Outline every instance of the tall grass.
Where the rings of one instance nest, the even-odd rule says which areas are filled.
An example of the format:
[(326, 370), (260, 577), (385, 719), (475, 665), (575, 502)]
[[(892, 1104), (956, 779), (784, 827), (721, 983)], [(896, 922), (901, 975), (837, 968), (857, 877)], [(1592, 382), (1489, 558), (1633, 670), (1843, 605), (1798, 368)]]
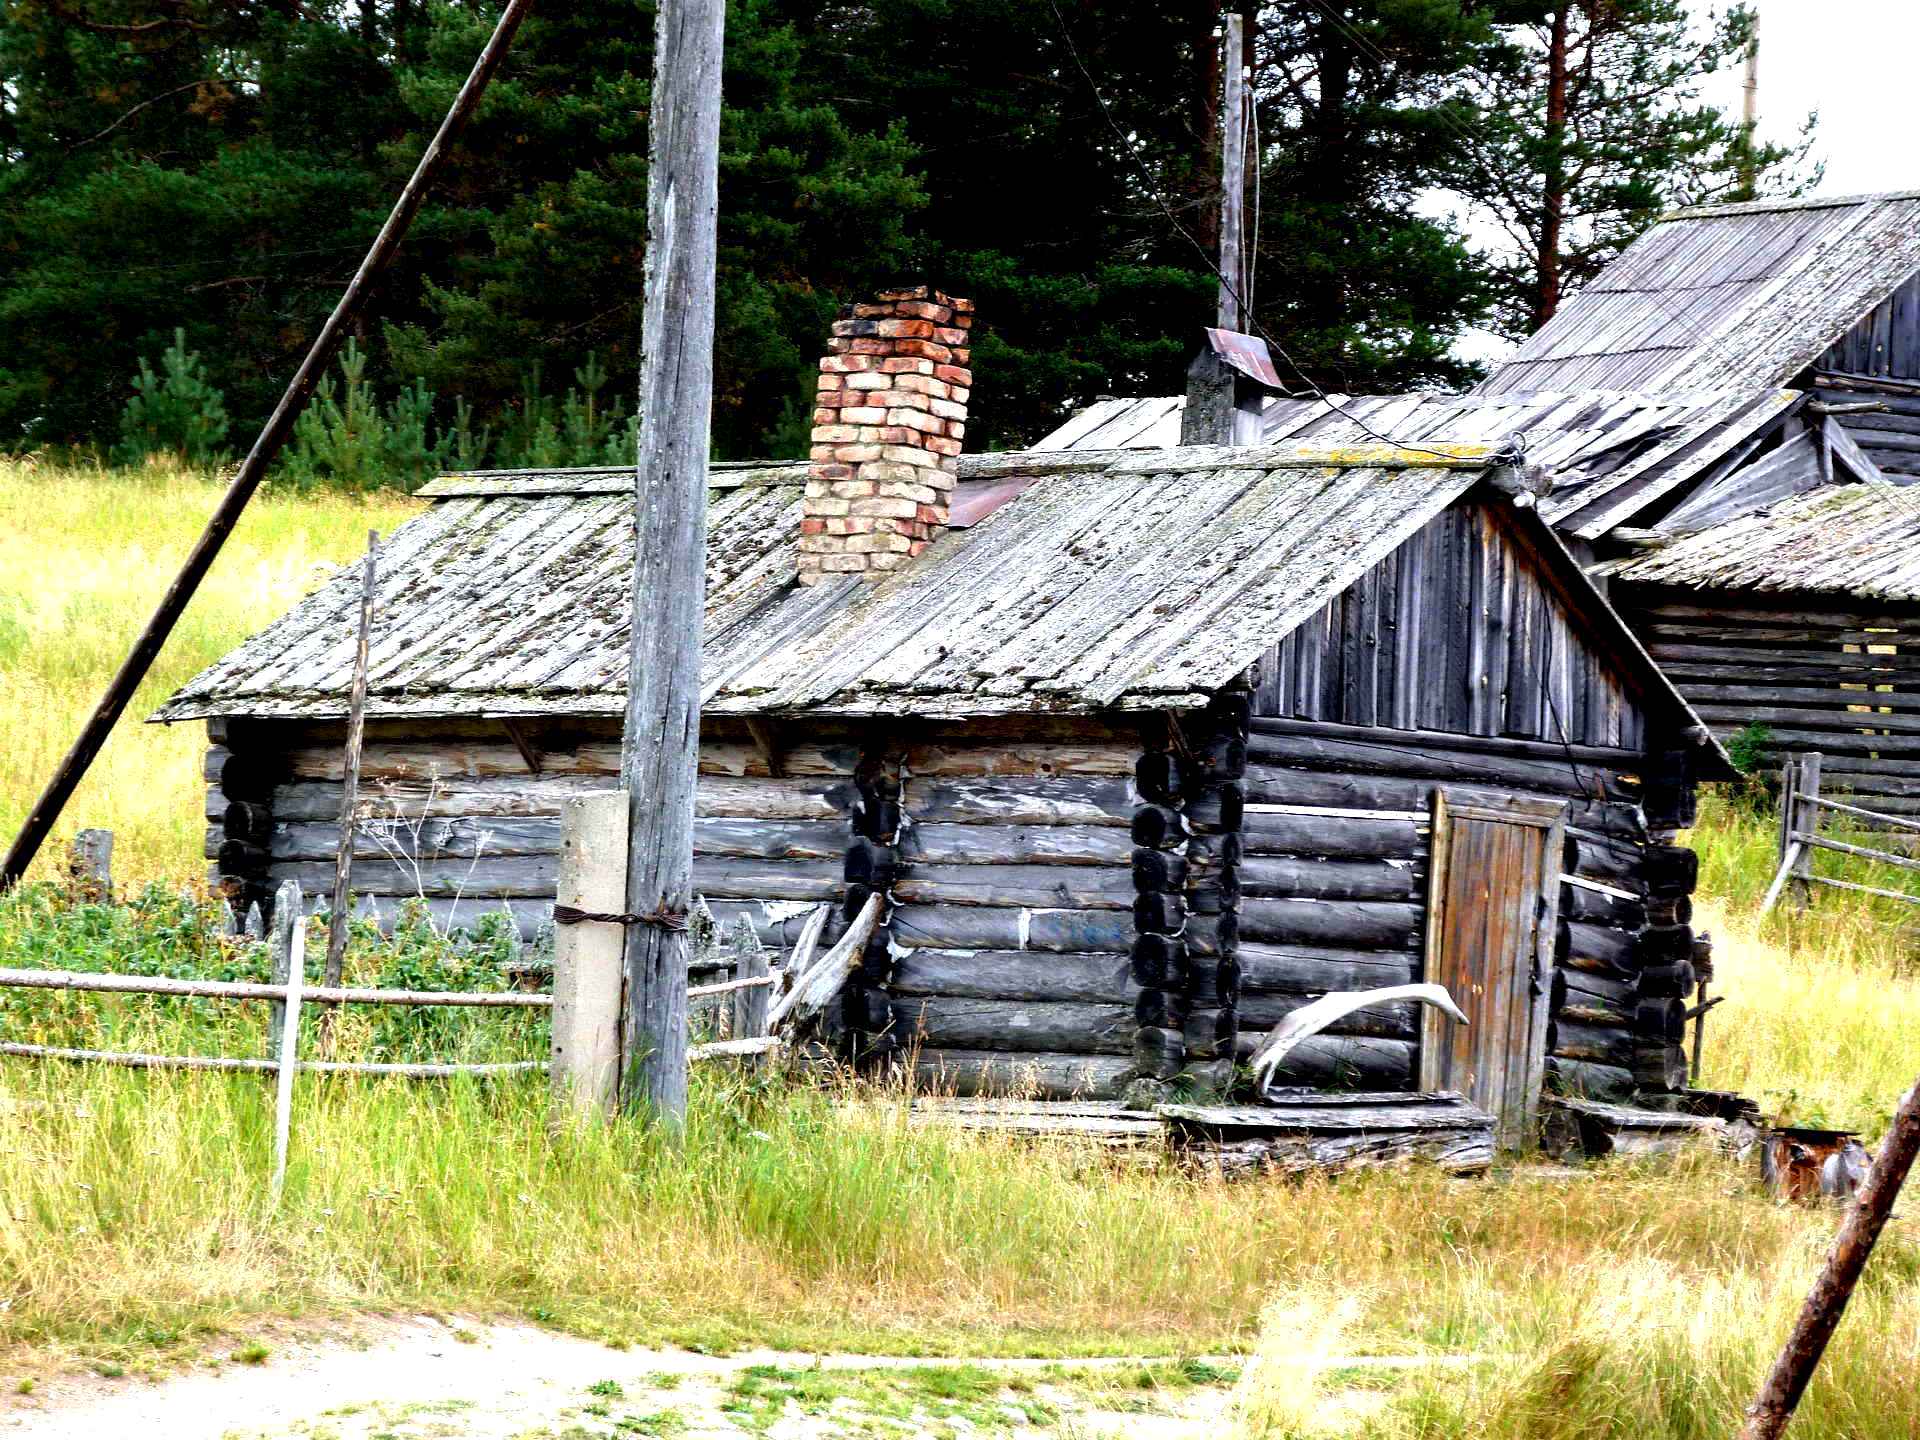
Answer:
[[(161, 464), (134, 471), (78, 467), (55, 469), (0, 459), (0, 714), (7, 717), (7, 759), (0, 771), (0, 833), (13, 834), (150, 613), (217, 501), (221, 486), (212, 477)], [(265, 493), (256, 497), (62, 821), (62, 835), (87, 825), (116, 832), (116, 876), (137, 886), (153, 879), (179, 880), (197, 874), (204, 832), (197, 792), (203, 733), (199, 725), (150, 726), (139, 723), (178, 685), (275, 617), (337, 565), (363, 550), (367, 529), (389, 530), (418, 507), (391, 497), (295, 499)], [(51, 854), (33, 873), (51, 874)]]

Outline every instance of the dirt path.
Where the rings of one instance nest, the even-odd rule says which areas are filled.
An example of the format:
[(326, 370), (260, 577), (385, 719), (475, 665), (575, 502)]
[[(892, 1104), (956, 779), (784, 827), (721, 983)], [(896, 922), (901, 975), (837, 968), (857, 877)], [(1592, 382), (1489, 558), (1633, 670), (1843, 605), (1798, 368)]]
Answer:
[(1129, 1358), (1066, 1362), (1023, 1360), (952, 1361), (758, 1351), (717, 1358), (679, 1350), (621, 1351), (528, 1326), (413, 1318), (378, 1322), (348, 1340), (285, 1343), (259, 1364), (227, 1363), (155, 1383), (89, 1378), (50, 1381), (30, 1395), (0, 1397), (0, 1440), (94, 1440), (128, 1435), (173, 1440), (424, 1440), (430, 1437), (473, 1437), (477, 1440), (623, 1440), (630, 1436), (709, 1437), (760, 1433), (786, 1440), (849, 1436), (1031, 1435), (1191, 1440), (1218, 1436), (1237, 1362), (1229, 1357), (1185, 1364)]

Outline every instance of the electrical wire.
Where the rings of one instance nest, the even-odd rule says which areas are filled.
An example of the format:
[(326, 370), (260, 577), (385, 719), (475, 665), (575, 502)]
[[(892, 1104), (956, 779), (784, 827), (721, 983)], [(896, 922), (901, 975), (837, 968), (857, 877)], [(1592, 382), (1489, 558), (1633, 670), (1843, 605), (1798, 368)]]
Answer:
[(1092, 95), (1103, 118), (1169, 227), (1189, 244), (1233, 300), (1255, 333), (1282, 359), (1309, 393), (1366, 435), (1386, 445), (1415, 454), (1423, 454), (1450, 461), (1458, 461), (1458, 455), (1398, 440), (1381, 432), (1338, 402), (1305, 372), (1303, 368), (1254, 315), (1242, 295), (1239, 280), (1228, 278), (1204, 245), (1178, 219), (1127, 134), (1115, 118), (1100, 87), (1075, 43), (1057, 0), (1048, 0), (1065, 48)]

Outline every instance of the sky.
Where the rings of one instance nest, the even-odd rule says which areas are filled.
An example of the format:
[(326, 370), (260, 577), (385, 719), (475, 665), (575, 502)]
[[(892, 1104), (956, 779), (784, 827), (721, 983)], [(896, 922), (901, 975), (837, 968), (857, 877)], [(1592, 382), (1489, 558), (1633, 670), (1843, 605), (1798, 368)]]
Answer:
[[(1920, 149), (1916, 149), (1912, 116), (1916, 82), (1912, 59), (1920, 48), (1920, 0), (1760, 0), (1759, 130), (1764, 139), (1790, 139), (1812, 110), (1820, 113), (1814, 152), (1826, 161), (1826, 174), (1816, 194), (1835, 195), (1920, 188)], [(1737, 69), (1718, 79), (1708, 98), (1738, 113), (1741, 76)]]
[[(1920, 54), (1920, 0), (1760, 0), (1759, 133), (1763, 139), (1791, 142), (1812, 112), (1818, 111), (1813, 157), (1826, 163), (1823, 178), (1812, 194), (1831, 196), (1920, 188), (1920, 146), (1911, 110), (1920, 92), (1913, 59)], [(1743, 67), (1737, 64), (1707, 85), (1703, 98), (1737, 116), (1742, 103)], [(1484, 362), (1496, 361), (1512, 351), (1510, 343), (1487, 332), (1468, 332), (1454, 348), (1463, 357)], [(1501, 244), (1499, 231), (1469, 228), (1480, 243)], [(1452, 208), (1442, 199), (1434, 208)]]

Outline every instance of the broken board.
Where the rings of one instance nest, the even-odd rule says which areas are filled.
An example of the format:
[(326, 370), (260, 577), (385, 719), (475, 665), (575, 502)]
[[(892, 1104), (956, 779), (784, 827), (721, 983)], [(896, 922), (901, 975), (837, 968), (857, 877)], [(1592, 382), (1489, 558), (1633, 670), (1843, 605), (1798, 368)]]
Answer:
[(1160, 1105), (1153, 1112), (1167, 1124), (1175, 1151), (1231, 1176), (1271, 1173), (1337, 1172), (1352, 1168), (1419, 1160), (1459, 1174), (1482, 1173), (1492, 1165), (1495, 1149), (1493, 1116), (1454, 1092), (1342, 1092), (1291, 1090), (1270, 1092), (1268, 1103), (1253, 1105)]

